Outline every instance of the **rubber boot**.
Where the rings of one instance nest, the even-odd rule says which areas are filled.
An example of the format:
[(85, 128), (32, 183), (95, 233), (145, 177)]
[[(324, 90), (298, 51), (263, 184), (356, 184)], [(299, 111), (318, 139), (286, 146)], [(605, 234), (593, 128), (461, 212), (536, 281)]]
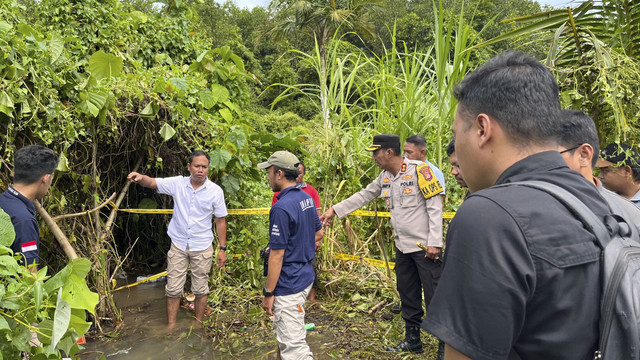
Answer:
[(414, 353), (422, 353), (424, 352), (420, 337), (420, 327), (416, 326), (408, 326), (407, 324), (405, 339), (396, 346), (390, 346), (386, 348), (386, 351), (395, 352), (406, 351)]
[(440, 340), (439, 339), (438, 344), (437, 356), (436, 360), (444, 360), (444, 353), (445, 343)]

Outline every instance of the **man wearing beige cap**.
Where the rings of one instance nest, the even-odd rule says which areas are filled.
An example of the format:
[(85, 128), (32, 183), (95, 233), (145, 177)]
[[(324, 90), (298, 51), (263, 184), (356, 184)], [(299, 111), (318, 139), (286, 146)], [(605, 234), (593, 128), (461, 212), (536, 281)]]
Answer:
[(596, 166), (600, 171), (598, 176), (604, 187), (628, 199), (640, 208), (640, 157), (637, 151), (626, 144), (622, 143), (611, 143), (601, 152), (601, 158), (597, 161)]
[[(342, 218), (378, 197), (383, 197), (390, 212), (395, 235), (396, 263), (395, 267), (398, 291), (400, 295), (402, 316), (405, 322), (405, 339), (395, 346), (389, 346), (386, 350), (391, 352), (406, 351), (422, 354), (423, 348), (420, 337), (420, 326), (424, 313), (422, 301), (423, 294), (425, 308), (429, 305), (442, 271), (440, 256), (442, 245), (442, 202), (438, 195), (442, 192), (443, 188), (428, 165), (421, 161), (405, 159), (400, 152), (400, 136), (387, 134), (374, 135), (372, 145), (365, 150), (372, 152), (372, 158), (378, 167), (383, 170), (377, 178), (364, 189), (345, 200), (329, 208), (320, 218), (326, 225), (334, 215)], [(442, 353), (444, 343), (438, 352)]]
[(315, 258), (315, 243), (323, 237), (322, 228), (313, 199), (301, 189), (300, 185), (295, 182), (299, 172), (299, 159), (288, 151), (277, 151), (271, 155), (267, 161), (258, 164), (258, 168), (268, 170), (268, 183), (274, 192), (279, 192), (277, 201), (272, 207), (269, 214), (269, 243), (270, 251), (267, 278), (263, 293), (262, 307), (268, 314), (274, 316), (274, 328), (278, 344), (278, 359), (293, 360), (313, 359), (313, 355), (306, 342), (305, 315), (304, 305), (315, 277), (311, 261)]

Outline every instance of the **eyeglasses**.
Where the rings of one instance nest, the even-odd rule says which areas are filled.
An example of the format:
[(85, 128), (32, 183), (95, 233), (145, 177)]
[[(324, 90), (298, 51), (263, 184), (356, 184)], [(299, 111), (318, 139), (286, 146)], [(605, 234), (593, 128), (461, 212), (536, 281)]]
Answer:
[(558, 153), (562, 154), (566, 152), (570, 152), (575, 150), (579, 148), (582, 145), (578, 145), (571, 148), (561, 151)]

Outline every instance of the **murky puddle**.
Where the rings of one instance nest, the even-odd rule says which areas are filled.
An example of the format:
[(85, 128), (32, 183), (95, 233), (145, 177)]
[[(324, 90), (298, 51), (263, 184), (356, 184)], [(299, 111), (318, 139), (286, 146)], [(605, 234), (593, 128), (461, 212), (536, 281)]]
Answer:
[[(275, 342), (271, 345), (262, 344), (257, 346), (247, 341), (245, 349), (234, 349), (235, 356), (217, 349), (221, 348), (209, 337), (205, 336), (202, 329), (196, 324), (192, 314), (181, 308), (179, 312), (176, 327), (172, 330), (167, 330), (164, 288), (164, 282), (149, 284), (143, 284), (117, 292), (115, 296), (116, 303), (123, 312), (124, 330), (118, 338), (104, 341), (89, 341), (82, 352), (81, 359), (86, 360), (98, 359), (103, 355), (109, 360), (132, 359), (138, 360), (165, 359), (169, 360), (186, 359), (259, 359), (270, 360), (275, 359)], [(326, 344), (323, 344), (323, 336), (317, 332), (310, 331), (307, 336), (307, 340), (314, 353), (316, 359), (332, 359), (327, 355), (321, 354), (328, 351)]]

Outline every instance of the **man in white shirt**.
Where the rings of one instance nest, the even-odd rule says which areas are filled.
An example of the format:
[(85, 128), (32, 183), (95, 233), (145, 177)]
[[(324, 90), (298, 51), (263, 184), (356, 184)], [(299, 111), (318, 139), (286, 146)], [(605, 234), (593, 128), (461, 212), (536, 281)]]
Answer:
[(169, 326), (174, 327), (188, 268), (191, 267), (191, 291), (196, 296), (195, 305), (196, 320), (203, 321), (209, 292), (208, 279), (214, 251), (213, 246), (212, 217), (215, 217), (215, 224), (220, 246), (217, 258), (217, 267), (223, 267), (226, 259), (226, 218), (227, 212), (222, 189), (217, 185), (208, 179), (210, 164), (209, 154), (198, 150), (191, 154), (187, 168), (190, 173), (189, 177), (178, 176), (167, 178), (153, 178), (132, 171), (127, 178), (131, 181), (147, 188), (156, 189), (161, 194), (171, 195), (174, 200), (174, 211), (167, 232), (173, 242), (168, 253), (167, 282), (165, 290), (167, 297), (167, 313)]

